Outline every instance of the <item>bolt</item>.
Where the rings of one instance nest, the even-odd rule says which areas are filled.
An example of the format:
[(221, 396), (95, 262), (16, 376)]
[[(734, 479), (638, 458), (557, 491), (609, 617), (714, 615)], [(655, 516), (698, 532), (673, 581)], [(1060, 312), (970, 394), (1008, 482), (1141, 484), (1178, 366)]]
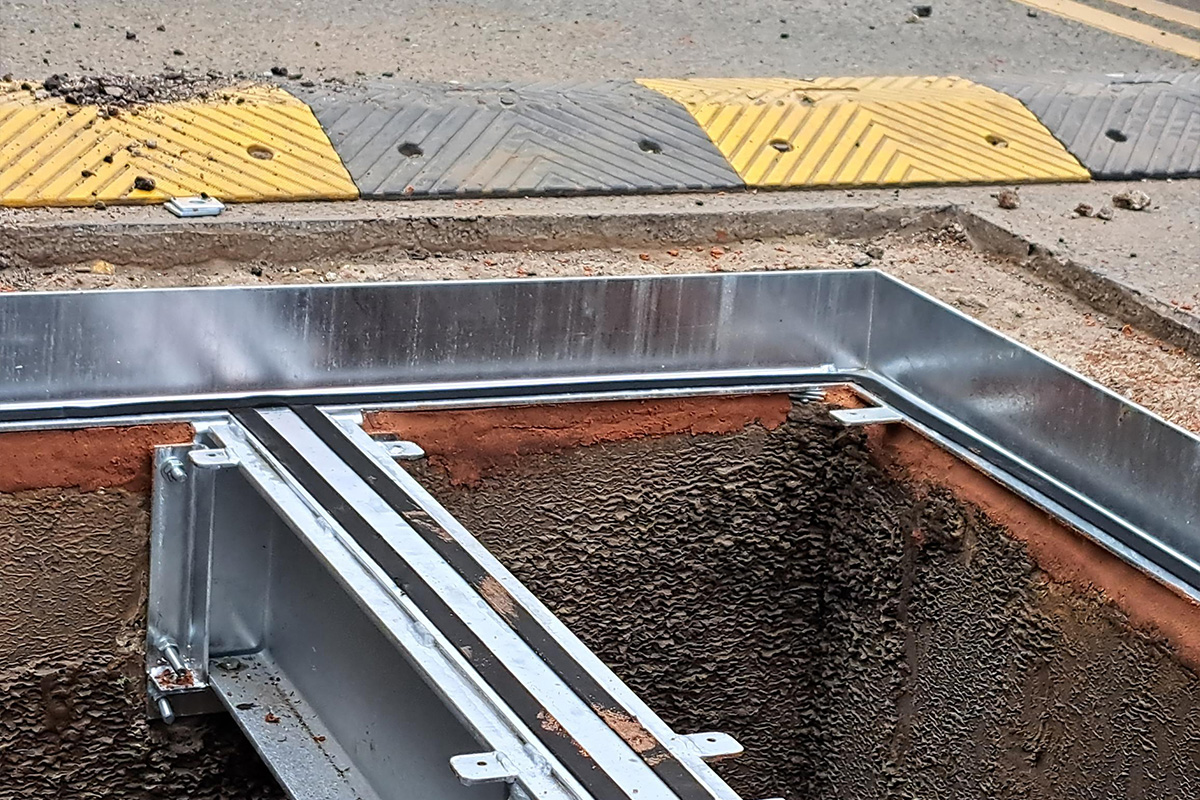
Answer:
[(175, 721), (175, 713), (168, 699), (164, 694), (151, 679), (148, 684), (148, 692), (150, 697), (155, 703), (157, 709), (164, 723), (170, 725)]
[(156, 704), (161, 717), (164, 723), (170, 725), (175, 721), (175, 715), (172, 707), (167, 698), (164, 696), (158, 698)]
[(186, 480), (187, 474), (182, 461), (174, 456), (165, 460), (161, 466), (160, 471), (163, 476), (172, 483), (180, 483)]
[(181, 657), (177, 647), (172, 643), (165, 643), (160, 649), (161, 653), (172, 669), (178, 676), (187, 673), (188, 669)]

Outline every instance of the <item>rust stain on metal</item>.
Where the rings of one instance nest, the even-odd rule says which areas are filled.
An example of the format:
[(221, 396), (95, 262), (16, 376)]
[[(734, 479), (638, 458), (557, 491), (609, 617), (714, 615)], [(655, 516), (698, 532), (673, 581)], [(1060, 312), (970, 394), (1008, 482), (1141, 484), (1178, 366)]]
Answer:
[(543, 710), (538, 713), (537, 717), (543, 729), (547, 731), (564, 737), (568, 737), (567, 732), (563, 729), (561, 725), (549, 712)]
[(516, 604), (514, 599), (508, 591), (492, 576), (487, 576), (479, 583), (479, 591), (487, 603), (509, 623), (516, 623)]
[(170, 669), (165, 669), (154, 677), (154, 681), (160, 689), (166, 690), (192, 688), (196, 685), (194, 674), (190, 669), (186, 669), (180, 673), (178, 673)]
[(546, 731), (567, 739), (583, 757), (590, 758), (590, 754), (575, 740), (549, 712), (544, 709), (538, 712), (537, 718), (542, 728)]
[(77, 487), (83, 491), (93, 491), (100, 488), (121, 488), (136, 492), (148, 490), (151, 482), (153, 449), (157, 445), (190, 443), (195, 433), (189, 424), (172, 424), (88, 428), (72, 430), (25, 431), (0, 434), (0, 492), (13, 492), (32, 489)]
[(402, 517), (412, 526), (421, 532), (434, 535), (445, 542), (452, 542), (453, 538), (447, 530), (422, 509), (416, 509), (402, 513)]
[(655, 737), (638, 721), (622, 710), (603, 707), (593, 703), (592, 708), (603, 720), (613, 730), (652, 767), (660, 763), (668, 756)]
[(368, 433), (394, 433), (419, 444), (427, 453), (430, 463), (448, 472), (454, 484), (476, 485), (491, 469), (513, 465), (525, 456), (614, 441), (681, 434), (719, 434), (737, 432), (755, 423), (773, 431), (785, 422), (791, 406), (787, 394), (765, 394), (761, 395), (706, 397), (489, 408), (443, 411), (381, 411), (367, 414), (363, 426)]
[(281, 718), (270, 712), (269, 711), (264, 717), (264, 721), (270, 724), (278, 724)]

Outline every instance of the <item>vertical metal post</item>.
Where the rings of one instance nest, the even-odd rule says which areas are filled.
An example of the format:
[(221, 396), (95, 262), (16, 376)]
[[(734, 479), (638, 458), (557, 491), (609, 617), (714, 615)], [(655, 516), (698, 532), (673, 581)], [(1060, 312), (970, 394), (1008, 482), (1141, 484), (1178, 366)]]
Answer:
[(211, 454), (193, 444), (156, 447), (154, 461), (149, 608), (147, 635), (147, 667), (151, 713), (169, 721), (174, 715), (173, 703), (180, 701), (195, 707), (195, 698), (184, 697), (204, 692), (208, 683), (209, 633), (213, 528), (218, 472), (213, 468), (225, 465), (218, 459), (196, 457), (198, 453)]

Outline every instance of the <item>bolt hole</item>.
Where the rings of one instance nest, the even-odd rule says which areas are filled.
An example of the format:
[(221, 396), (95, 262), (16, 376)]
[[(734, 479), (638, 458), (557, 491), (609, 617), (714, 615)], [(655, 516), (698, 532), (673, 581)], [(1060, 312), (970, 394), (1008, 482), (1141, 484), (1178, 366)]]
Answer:
[(782, 139), (774, 139), (769, 142), (770, 146), (779, 152), (782, 153), (790, 152), (793, 148), (790, 142)]
[(999, 148), (1006, 148), (1009, 142), (1001, 137), (993, 134), (988, 134), (985, 138), (988, 143), (993, 146)]
[(1119, 143), (1128, 141), (1128, 137), (1119, 130), (1115, 129), (1108, 129), (1105, 133), (1106, 138)]
[(707, 742), (714, 743), (716, 742), (716, 739), (712, 737), (707, 737), (706, 740)]
[(418, 144), (410, 142), (405, 142), (398, 146), (398, 150), (404, 157), (414, 158), (423, 156), (423, 150)]
[(487, 766), (489, 762), (485, 761), (477, 761), (477, 766)]
[(662, 146), (657, 142), (648, 138), (643, 138), (638, 143), (639, 149), (644, 152), (655, 154), (661, 154), (663, 150)]
[(256, 159), (263, 160), (271, 160), (274, 156), (274, 152), (270, 149), (261, 145), (255, 144), (247, 147), (247, 151), (250, 156)]

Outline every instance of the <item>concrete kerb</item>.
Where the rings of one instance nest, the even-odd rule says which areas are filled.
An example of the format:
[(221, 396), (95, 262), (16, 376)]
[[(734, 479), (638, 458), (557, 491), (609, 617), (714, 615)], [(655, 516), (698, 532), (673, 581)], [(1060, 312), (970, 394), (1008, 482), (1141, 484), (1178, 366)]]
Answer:
[(890, 233), (936, 230), (957, 222), (977, 250), (1016, 262), (1029, 271), (1057, 283), (1099, 311), (1110, 314), (1200, 357), (1200, 323), (1190, 315), (1077, 259), (1062, 256), (1055, 243), (1020, 234), (957, 203), (906, 202), (884, 205), (854, 200), (821, 204), (822, 194), (716, 197), (700, 207), (686, 197), (661, 198), (647, 208), (635, 203), (621, 208), (618, 198), (524, 200), (525, 209), (489, 200), (470, 211), (448, 209), (444, 200), (408, 203), (365, 202), (340, 207), (349, 214), (321, 215), (322, 206), (295, 204), (260, 206), (240, 219), (237, 214), (196, 223), (151, 218), (137, 209), (122, 210), (116, 219), (84, 222), (28, 219), (0, 223), (0, 251), (13, 267), (46, 268), (100, 258), (118, 265), (162, 267), (165, 253), (174, 267), (208, 262), (298, 264), (322, 259), (394, 254), (429, 255), (468, 252), (560, 251), (615, 247), (638, 248), (669, 243), (685, 246), (804, 235), (862, 241)]
[(1110, 315), (1184, 350), (1194, 356), (1200, 356), (1200, 320), (1162, 301), (1075, 259), (1056, 254), (1053, 245), (1032, 241), (974, 213), (956, 209), (956, 219), (964, 226), (971, 244), (978, 250), (1017, 261), (1030, 272), (1058, 284), (1100, 312)]
[(804, 235), (859, 239), (872, 238), (901, 228), (926, 229), (944, 224), (946, 207), (934, 205), (781, 205), (766, 203), (755, 209), (721, 204), (697, 208), (694, 202), (658, 204), (654, 209), (603, 209), (600, 200), (577, 205), (575, 213), (543, 200), (535, 210), (463, 212), (448, 209), (446, 202), (428, 201), (417, 214), (415, 204), (357, 203), (335, 217), (320, 214), (320, 206), (296, 205), (260, 207), (254, 219), (238, 219), (233, 215), (189, 223), (168, 218), (121, 220), (0, 223), (0, 251), (16, 266), (39, 268), (101, 259), (117, 265), (162, 266), (166, 252), (173, 266), (219, 261), (246, 263), (261, 260), (286, 265), (330, 257), (352, 257), (364, 254), (547, 251), (646, 246), (664, 242), (692, 245)]

